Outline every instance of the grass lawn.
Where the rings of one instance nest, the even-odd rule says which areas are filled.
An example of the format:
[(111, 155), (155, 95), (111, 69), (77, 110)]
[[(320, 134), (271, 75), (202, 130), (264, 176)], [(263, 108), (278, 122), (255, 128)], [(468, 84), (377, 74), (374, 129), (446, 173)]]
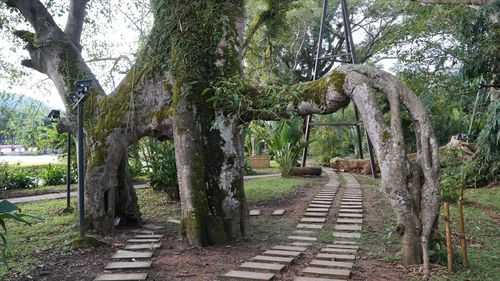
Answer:
[[(24, 213), (29, 214), (43, 218), (43, 221), (36, 221), (30, 226), (24, 225), (10, 221), (7, 223), (9, 244), (8, 262), (9, 268), (0, 265), (0, 281), (9, 271), (25, 273), (30, 271), (38, 262), (38, 253), (48, 249), (64, 252), (71, 250), (71, 244), (78, 236), (78, 231), (76, 227), (77, 218), (75, 213), (65, 214), (59, 212), (66, 207), (66, 199), (59, 199), (27, 203), (18, 205)], [(283, 197), (295, 191), (297, 187), (306, 182), (300, 178), (287, 178), (273, 177), (249, 180), (245, 182), (245, 189), (249, 203), (265, 201)], [(149, 189), (137, 190), (139, 203), (144, 218), (148, 220), (160, 220), (164, 222), (169, 218), (179, 218), (179, 207), (177, 203), (168, 202), (165, 194)], [(72, 206), (76, 206), (76, 199), (72, 199)]]
[(305, 183), (304, 179), (300, 178), (291, 178), (272, 177), (268, 178), (254, 179), (245, 181), (245, 191), (247, 199), (249, 203), (255, 203), (274, 199), (284, 197), (289, 194), (294, 192), (297, 187)]

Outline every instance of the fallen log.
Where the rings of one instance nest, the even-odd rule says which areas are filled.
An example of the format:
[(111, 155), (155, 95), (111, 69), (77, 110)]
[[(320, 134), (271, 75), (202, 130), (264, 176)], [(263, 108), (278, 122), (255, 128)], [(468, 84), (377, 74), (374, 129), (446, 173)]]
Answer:
[(290, 176), (320, 176), (322, 172), (322, 170), (321, 168), (313, 167), (293, 167), (290, 172)]

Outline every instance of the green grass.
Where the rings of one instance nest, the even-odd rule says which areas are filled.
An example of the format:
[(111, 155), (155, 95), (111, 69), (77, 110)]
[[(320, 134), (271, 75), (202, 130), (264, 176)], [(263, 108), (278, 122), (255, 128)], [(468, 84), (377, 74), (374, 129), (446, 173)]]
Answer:
[[(482, 209), (471, 206), (466, 206), (464, 213), (465, 217), (466, 235), (469, 241), (468, 252), (470, 267), (468, 268), (458, 267), (455, 274), (443, 274), (436, 276), (434, 280), (440, 281), (444, 280), (465, 281), (469, 280), (486, 281), (498, 281), (500, 277), (500, 225), (496, 222)], [(478, 203), (489, 208), (500, 210), (500, 187), (494, 188), (487, 188), (467, 190), (465, 197), (467, 201)], [(457, 233), (459, 213), (456, 205), (452, 205), (450, 209), (452, 224), (452, 232)], [(455, 251), (459, 252), (458, 242), (454, 241)]]
[(287, 196), (289, 194), (294, 192), (298, 186), (302, 185), (306, 182), (301, 178), (291, 178), (272, 177), (266, 178), (256, 179), (245, 181), (245, 191), (247, 199), (249, 203), (253, 203), (270, 200)]
[[(66, 207), (66, 200), (52, 200), (34, 203), (21, 204), (17, 205), (22, 209), (22, 212), (42, 218), (42, 221), (36, 221), (30, 226), (17, 223), (11, 221), (7, 222), (9, 247), (8, 252), (8, 264), (11, 271), (22, 272), (26, 272), (31, 269), (36, 260), (34, 253), (40, 252), (49, 249), (70, 250), (70, 243), (79, 235), (75, 226), (75, 213), (63, 214), (59, 212)], [(0, 265), (0, 280), (7, 272), (7, 268)], [(74, 207), (76, 203), (74, 199), (72, 203)]]

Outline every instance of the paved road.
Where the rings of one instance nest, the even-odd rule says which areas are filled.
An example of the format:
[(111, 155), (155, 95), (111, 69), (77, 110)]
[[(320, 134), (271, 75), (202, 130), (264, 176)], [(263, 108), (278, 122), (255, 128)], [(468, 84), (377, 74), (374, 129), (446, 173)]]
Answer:
[[(66, 198), (66, 192), (62, 192), (60, 193), (55, 193), (47, 194), (32, 196), (21, 197), (6, 199), (8, 200), (12, 203), (16, 204), (21, 203), (33, 202), (37, 201), (46, 200)], [(279, 174), (268, 174), (264, 175), (246, 176), (245, 175), (244, 179), (247, 180), (259, 178), (276, 177), (281, 175)], [(138, 184), (134, 186), (137, 189), (147, 188), (150, 185), (146, 184)], [(77, 192), (72, 192), (70, 197), (74, 197), (77, 196)]]

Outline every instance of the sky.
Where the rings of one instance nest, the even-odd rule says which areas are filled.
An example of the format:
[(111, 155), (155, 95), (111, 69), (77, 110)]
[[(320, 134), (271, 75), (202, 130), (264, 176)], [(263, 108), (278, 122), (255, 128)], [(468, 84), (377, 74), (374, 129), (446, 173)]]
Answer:
[[(84, 48), (83, 57), (88, 60), (97, 57), (112, 57), (125, 56), (132, 58), (137, 47), (140, 36), (138, 25), (146, 26), (151, 23), (146, 20), (132, 16), (128, 12), (136, 3), (132, 0), (114, 1), (113, 15), (93, 17), (98, 19), (98, 26), (103, 26), (96, 32), (87, 27), (83, 35), (82, 45), (94, 48)], [(22, 67), (18, 67), (28, 75), (24, 75), (17, 81), (13, 82), (9, 77), (4, 77), (0, 72), (0, 91), (29, 96), (45, 103), (52, 109), (64, 110), (64, 105), (57, 91), (47, 76), (36, 71)], [(22, 48), (22, 44), (13, 42), (12, 38), (4, 31), (0, 31), (0, 60), (15, 65), (19, 65), (22, 59), (29, 58), (27, 51)], [(105, 88), (109, 93), (114, 87), (112, 78), (116, 86), (122, 75), (116, 73), (112, 76), (109, 73), (113, 60), (99, 63), (88, 63)], [(390, 71), (397, 61), (392, 59), (379, 62), (380, 66)], [(364, 35), (360, 33), (353, 33), (354, 41), (358, 42), (362, 40)], [(56, 17), (56, 21), (60, 26), (64, 26), (65, 16)], [(128, 66), (123, 60), (120, 65), (125, 71)], [(19, 24), (23, 30), (31, 28), (25, 24)], [(99, 50), (89, 54), (86, 50)]]

